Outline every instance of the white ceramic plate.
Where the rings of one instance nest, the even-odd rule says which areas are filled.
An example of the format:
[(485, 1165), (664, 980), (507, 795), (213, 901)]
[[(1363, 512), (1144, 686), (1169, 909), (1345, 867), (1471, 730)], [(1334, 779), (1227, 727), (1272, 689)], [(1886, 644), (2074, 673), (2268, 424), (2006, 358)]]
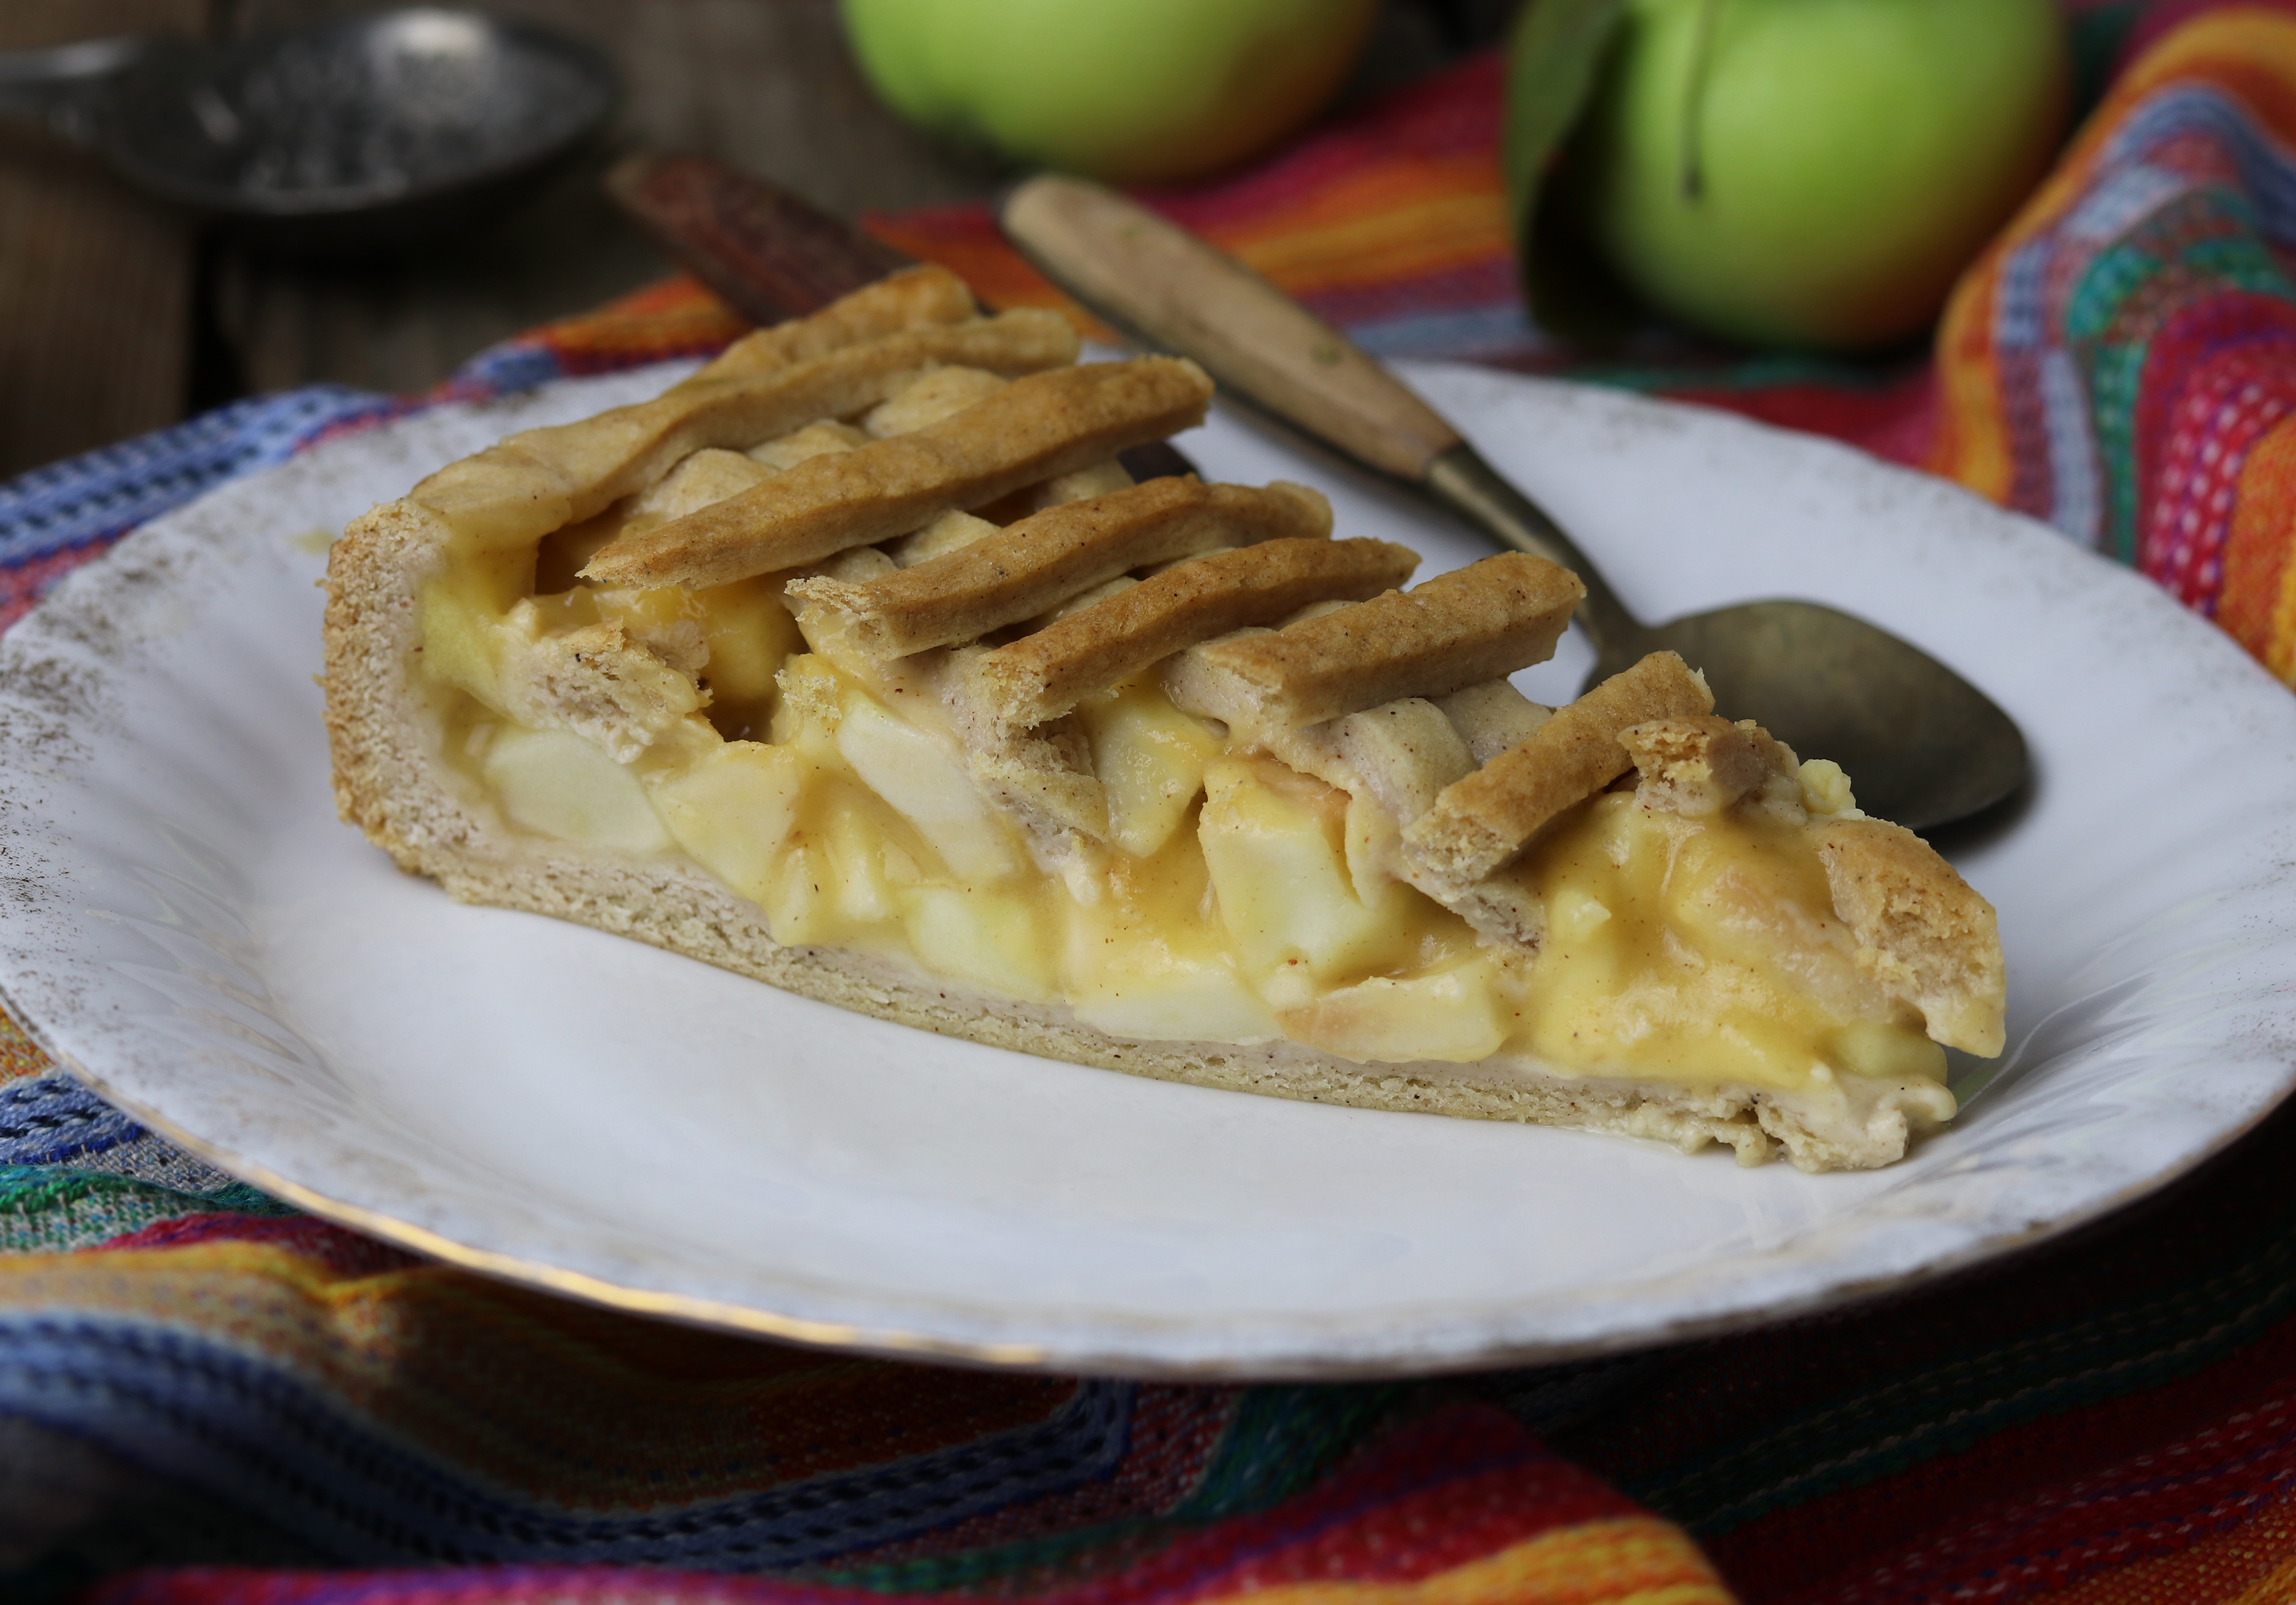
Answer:
[[(1975, 679), (2029, 733), (2039, 786), (2014, 827), (1956, 856), (1998, 909), (2011, 968), (2011, 1061), (1952, 1128), (1883, 1173), (1812, 1177), (1595, 1135), (1283, 1103), (1040, 1061), (849, 1016), (646, 947), (523, 914), (463, 908), (392, 868), (332, 814), (316, 686), (323, 532), (501, 432), (651, 394), (662, 373), (568, 383), (492, 409), (439, 411), (326, 447), (162, 520), (70, 580), (0, 646), (0, 846), (9, 888), (0, 986), (44, 1044), (102, 1091), (235, 1173), (317, 1211), (446, 1258), (626, 1307), (823, 1343), (1095, 1371), (1256, 1375), (1375, 1373), (1562, 1357), (1759, 1320), (1938, 1272), (2092, 1216), (2194, 1165), (2259, 1118), (2288, 1089), (2296, 1056), (2296, 698), (2146, 584), (1956, 490), (1826, 444), (1705, 412), (1470, 370), (1426, 367), (1413, 378), (1607, 561), (1622, 593), (1652, 617), (1780, 593), (1829, 600), (1901, 632)], [(1343, 531), (1406, 539), (1448, 567), (1480, 548), (1393, 496), (1224, 417), (1183, 443), (1211, 475), (1310, 480), (1333, 493)], [(1586, 660), (1572, 642), (1532, 683), (1565, 696)]]

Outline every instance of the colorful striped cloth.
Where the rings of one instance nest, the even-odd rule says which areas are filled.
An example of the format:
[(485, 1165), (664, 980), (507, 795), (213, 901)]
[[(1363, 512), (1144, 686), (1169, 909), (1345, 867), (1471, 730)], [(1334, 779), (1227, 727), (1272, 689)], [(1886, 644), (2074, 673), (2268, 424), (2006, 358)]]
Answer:
[(1927, 465), (2144, 571), (2188, 605), (2211, 616), (2284, 679), (2296, 679), (2296, 580), (2288, 560), (2296, 535), (2296, 302), (2289, 283), (2296, 214), (2296, 4), (2187, 6), (2120, 78), (2050, 179), (1958, 289), (1938, 342), (1944, 397)]
[[(1101, 1605), (1203, 1605), (1247, 1594), (1302, 1605), (2065, 1601), (2092, 1605), (2269, 1605), (2296, 1600), (2296, 1189), (2279, 1155), (2296, 1136), (2292, 1109), (2194, 1179), (2064, 1243), (1847, 1313), (1579, 1366), (1410, 1385), (1222, 1387), (1003, 1375), (820, 1354), (636, 1321), (429, 1264), (266, 1200), (107, 1108), (0, 1022), (0, 1594), (115, 1602), (839, 1601), (978, 1598)], [(1816, 429), (1951, 474), (2147, 572), (2295, 679), (2296, 365), (2286, 254), (2296, 234), (2296, 5), (2172, 4), (2142, 18), (2108, 95), (2048, 184), (1960, 287), (1931, 365), (1896, 369), (1702, 357), (1596, 374)], [(1500, 69), (1487, 57), (1365, 109), (1241, 177), (1158, 200), (1386, 352), (1570, 368), (1520, 315), (1493, 160)], [(225, 479), (420, 404), (318, 388), (255, 400), (0, 487), (0, 622), (127, 529)], [(486, 353), (442, 392), (472, 397), (720, 345), (737, 325), (707, 294), (679, 280)], [(1003, 304), (1051, 299), (972, 209), (878, 220), (888, 239), (955, 266)]]

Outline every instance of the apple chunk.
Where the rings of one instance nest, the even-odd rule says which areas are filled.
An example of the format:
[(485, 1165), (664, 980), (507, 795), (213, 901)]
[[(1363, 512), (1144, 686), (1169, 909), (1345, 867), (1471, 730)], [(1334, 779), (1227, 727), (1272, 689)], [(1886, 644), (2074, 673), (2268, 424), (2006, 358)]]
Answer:
[[(1199, 835), (1222, 919), (1250, 972), (1270, 979), (1287, 968), (1304, 966), (1315, 981), (1329, 984), (1410, 964), (1423, 925), (1413, 904), (1419, 895), (1399, 883), (1387, 883), (1368, 902), (1357, 895), (1347, 862), (1344, 840), (1346, 796), (1276, 765), (1223, 758), (1209, 766)], [(1280, 983), (1276, 989), (1288, 996), (1296, 989)]]
[(1050, 1002), (1057, 996), (1046, 942), (1030, 904), (1022, 897), (926, 885), (906, 887), (900, 895), (904, 928), (919, 959), (936, 974), (975, 982), (1007, 996)]
[(1513, 1020), (1501, 1006), (1487, 963), (1473, 961), (1453, 969), (1408, 979), (1375, 976), (1282, 1013), (1286, 1033), (1300, 1041), (1357, 1062), (1402, 1063), (1423, 1060), (1472, 1063), (1496, 1053), (1507, 1039)]
[(1173, 707), (1166, 698), (1145, 691), (1129, 690), (1108, 702), (1083, 709), (1095, 770), (1107, 795), (1112, 843), (1120, 850), (1144, 860), (1155, 855), (1179, 828), (1202, 785), (1206, 765), (1218, 753), (1220, 744), (1198, 720)]
[(958, 756), (949, 745), (892, 714), (873, 698), (857, 692), (847, 696), (836, 737), (836, 748), (863, 783), (909, 820), (959, 877), (994, 882), (1013, 874), (1020, 865), (1006, 827), (993, 815)]
[(581, 736), (567, 730), (529, 730), (514, 728), (497, 730), (488, 745), (481, 763), (483, 776), (512, 821), (529, 830), (562, 839), (641, 852), (668, 852), (674, 844), (636, 775)]
[(650, 788), (655, 808), (679, 847), (742, 895), (764, 903), (779, 878), (783, 845), (795, 823), (808, 764), (794, 749), (741, 741), (727, 743), (690, 767), (652, 779)]
[(1076, 1015), (1083, 1023), (1112, 1035), (1146, 1041), (1201, 1041), (1247, 1046), (1280, 1039), (1283, 1031), (1265, 1003), (1223, 963), (1201, 962), (1173, 965), (1150, 973), (1103, 973), (1071, 998)]

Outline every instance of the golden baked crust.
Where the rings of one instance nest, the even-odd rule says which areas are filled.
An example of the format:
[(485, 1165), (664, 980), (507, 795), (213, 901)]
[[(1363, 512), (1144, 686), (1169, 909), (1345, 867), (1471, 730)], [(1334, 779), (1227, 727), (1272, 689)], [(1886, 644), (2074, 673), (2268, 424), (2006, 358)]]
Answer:
[(1703, 681), (1673, 652), (1659, 652), (1601, 684), (1546, 720), (1528, 739), (1445, 789), (1428, 811), (1405, 828), (1405, 856), (1431, 883), (1458, 892), (1481, 882), (1515, 857), (1542, 827), (1628, 771), (1633, 760), (1619, 738), (1622, 731), (1651, 720), (1711, 713), (1712, 698)]
[(1402, 582), (1417, 564), (1417, 554), (1391, 543), (1363, 539), (1291, 538), (1212, 553), (1128, 587), (985, 656), (977, 671), (997, 718), (1007, 724), (1028, 725), (1059, 716), (1085, 697), (1214, 636), (1284, 617), (1315, 603), (1370, 599)]
[(930, 367), (944, 364), (1000, 365), (1022, 372), (1054, 367), (1075, 358), (1075, 337), (1063, 320), (1051, 315), (1010, 313), (994, 320), (897, 333), (864, 346), (831, 351), (808, 360), (714, 378), (707, 369), (647, 404), (619, 409), (606, 420), (528, 431), (432, 475), (411, 497), (489, 545), (513, 545), (590, 517), (619, 499), (656, 482), (693, 450), (755, 441), (890, 397)]
[(1919, 1008), (1940, 1038), (1988, 1058), (2002, 1051), (2006, 1041), (1998, 1003), (2006, 984), (1992, 908), (1927, 843), (1896, 824), (1864, 818), (1829, 822), (1817, 843), (1835, 907), (1857, 939), (1859, 961), (1891, 992)]
[(1056, 505), (891, 573), (854, 584), (824, 576), (794, 581), (790, 594), (843, 613), (857, 649), (890, 659), (975, 639), (1004, 626), (1027, 621), (1139, 568), (1270, 539), (1328, 538), (1332, 523), (1328, 501), (1312, 490), (1279, 482), (1264, 488), (1204, 484), (1191, 475), (1154, 480), (1097, 497)]
[(1708, 714), (1645, 720), (1621, 730), (1618, 738), (1639, 776), (1638, 791), (1657, 806), (1685, 814), (1717, 816), (1777, 777), (1790, 772), (1791, 758), (1784, 748), (1751, 720), (1734, 722)]
[(1236, 681), (1235, 704), (1249, 704), (1253, 722), (1293, 729), (1409, 697), (1435, 697), (1502, 679), (1517, 667), (1549, 657), (1585, 591), (1576, 577), (1541, 559), (1509, 552), (1430, 580), (1408, 592), (1389, 591), (1359, 606), (1304, 619), (1267, 633), (1241, 637), (1209, 646), (1197, 657), (1203, 670)]

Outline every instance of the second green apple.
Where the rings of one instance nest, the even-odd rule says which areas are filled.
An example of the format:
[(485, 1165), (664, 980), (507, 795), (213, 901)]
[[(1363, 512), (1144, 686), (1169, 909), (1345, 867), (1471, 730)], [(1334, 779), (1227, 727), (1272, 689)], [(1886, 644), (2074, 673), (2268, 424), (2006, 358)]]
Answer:
[(882, 96), (911, 121), (959, 143), (992, 147), (1009, 158), (1123, 183), (1168, 182), (1196, 177), (1252, 155), (1309, 118), (1341, 84), (1360, 52), (1374, 11), (1374, 0), (842, 0), (843, 17), (858, 61)]
[(1628, 0), (1571, 155), (1583, 225), (1611, 265), (1648, 300), (1693, 325), (1751, 344), (1824, 350), (1868, 349), (1915, 336), (1934, 318), (1957, 276), (2045, 172), (2062, 130), (2067, 95), (2066, 45), (2056, 0)]

